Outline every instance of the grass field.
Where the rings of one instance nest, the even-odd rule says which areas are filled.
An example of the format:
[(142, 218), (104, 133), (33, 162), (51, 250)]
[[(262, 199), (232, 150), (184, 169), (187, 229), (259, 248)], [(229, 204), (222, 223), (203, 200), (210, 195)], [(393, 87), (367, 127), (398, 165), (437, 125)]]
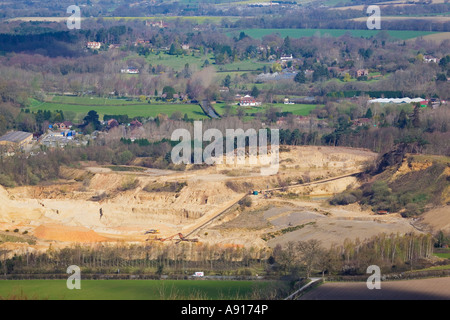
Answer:
[(219, 281), (209, 280), (202, 281), (190, 280), (85, 280), (81, 279), (81, 290), (71, 290), (67, 289), (65, 280), (0, 280), (0, 299), (10, 298), (14, 295), (20, 299), (75, 300), (169, 300), (203, 299), (207, 300), (230, 299), (250, 299), (254, 291), (263, 290), (269, 288), (270, 282), (239, 281), (233, 281), (223, 280)]
[(287, 36), (293, 38), (310, 37), (316, 35), (324, 36), (328, 34), (333, 37), (339, 37), (348, 33), (355, 37), (360, 37), (369, 38), (382, 31), (387, 31), (391, 37), (398, 39), (405, 40), (422, 36), (424, 36), (436, 33), (437, 32), (419, 31), (389, 30), (356, 30), (334, 29), (247, 29), (241, 30), (235, 33), (238, 34), (242, 31), (249, 36), (253, 38), (260, 39), (266, 35), (277, 33), (283, 38)]
[[(146, 57), (148, 63), (154, 66), (161, 65), (169, 67), (175, 70), (182, 70), (188, 63), (190, 67), (195, 66), (197, 67), (197, 70), (201, 69), (205, 61), (208, 60), (211, 66), (214, 62), (213, 55), (211, 54), (204, 56), (192, 56), (191, 54), (183, 55), (171, 55), (164, 53), (157, 54), (151, 54)], [(127, 57), (132, 58), (133, 56)]]
[(449, 259), (450, 259), (450, 252), (448, 253), (434, 253), (434, 255), (440, 258)]
[(311, 104), (295, 104), (291, 105), (279, 104), (272, 105), (278, 108), (281, 108), (282, 112), (290, 112), (295, 115), (308, 116), (312, 110), (316, 109), (319, 105)]
[(111, 99), (80, 97), (54, 96), (52, 100), (47, 102), (41, 102), (33, 100), (29, 109), (32, 111), (45, 110), (55, 111), (60, 110), (73, 117), (72, 121), (78, 121), (84, 118), (89, 111), (96, 110), (102, 120), (105, 114), (114, 115), (122, 115), (127, 114), (130, 118), (137, 117), (156, 117), (160, 112), (170, 116), (176, 111), (180, 111), (184, 116), (185, 112), (189, 118), (199, 120), (208, 118), (203, 112), (199, 105), (191, 104), (150, 103), (135, 101), (131, 101), (115, 99)]
[[(209, 54), (206, 56), (199, 56), (197, 52), (195, 56), (191, 54), (183, 55), (170, 55), (166, 53), (151, 53), (146, 58), (148, 63), (154, 66), (161, 65), (166, 66), (178, 71), (183, 69), (187, 63), (192, 68), (194, 65), (198, 71), (203, 67), (205, 60), (209, 61), (210, 65), (215, 67), (217, 71), (223, 72), (228, 71), (238, 72), (245, 71), (255, 71), (264, 67), (264, 65), (270, 66), (272, 64), (252, 60), (240, 61), (222, 65), (216, 65), (213, 54)], [(126, 59), (135, 58), (138, 56), (130, 56)]]
[[(260, 112), (264, 114), (266, 109), (271, 106), (278, 108), (280, 108), (282, 112), (290, 112), (295, 115), (305, 116), (309, 115), (311, 111), (318, 107), (320, 105), (310, 104), (299, 104), (287, 105), (280, 103), (276, 104), (265, 104), (260, 107), (245, 107), (245, 113), (252, 115), (256, 113)], [(218, 103), (213, 106), (219, 114), (222, 115), (225, 113), (225, 103)], [(238, 107), (237, 105), (232, 105), (232, 114), (235, 114)]]

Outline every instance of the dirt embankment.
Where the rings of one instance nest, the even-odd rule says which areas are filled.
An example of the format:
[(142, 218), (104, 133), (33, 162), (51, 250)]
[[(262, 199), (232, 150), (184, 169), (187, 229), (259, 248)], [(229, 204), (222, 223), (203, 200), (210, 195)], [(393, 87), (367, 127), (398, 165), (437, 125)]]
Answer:
[(99, 235), (94, 231), (84, 227), (76, 227), (57, 225), (41, 225), (34, 230), (34, 236), (40, 239), (60, 241), (67, 242), (88, 243), (93, 242), (104, 242), (112, 239), (104, 237)]
[(441, 231), (445, 234), (450, 234), (450, 205), (441, 207), (435, 208), (423, 214), (418, 222), (419, 224), (423, 226), (427, 229), (434, 233)]

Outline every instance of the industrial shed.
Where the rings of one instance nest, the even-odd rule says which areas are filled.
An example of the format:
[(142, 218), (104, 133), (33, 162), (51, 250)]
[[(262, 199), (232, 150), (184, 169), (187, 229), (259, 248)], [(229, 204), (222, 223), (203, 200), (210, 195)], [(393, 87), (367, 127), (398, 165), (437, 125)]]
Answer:
[(34, 134), (30, 133), (21, 131), (12, 131), (0, 137), (0, 145), (14, 146), (18, 146), (20, 147), (25, 145), (31, 142)]

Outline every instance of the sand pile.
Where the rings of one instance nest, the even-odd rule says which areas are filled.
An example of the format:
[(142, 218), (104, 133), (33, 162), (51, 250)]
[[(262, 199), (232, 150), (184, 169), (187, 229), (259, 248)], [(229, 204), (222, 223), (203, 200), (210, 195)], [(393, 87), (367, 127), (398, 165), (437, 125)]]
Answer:
[(74, 227), (58, 225), (42, 225), (35, 229), (34, 234), (37, 238), (49, 240), (61, 241), (74, 242), (99, 242), (111, 240), (107, 238), (99, 235), (92, 230), (82, 227)]

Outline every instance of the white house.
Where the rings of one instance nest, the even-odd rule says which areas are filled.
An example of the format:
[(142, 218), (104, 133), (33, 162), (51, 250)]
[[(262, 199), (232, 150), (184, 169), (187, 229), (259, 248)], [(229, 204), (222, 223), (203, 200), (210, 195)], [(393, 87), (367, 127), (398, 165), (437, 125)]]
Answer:
[(97, 50), (101, 48), (101, 43), (99, 42), (87, 42), (87, 48), (90, 49)]
[(430, 55), (425, 55), (423, 58), (424, 61), (428, 63), (432, 62), (434, 63), (438, 63), (439, 61), (439, 59)]
[(288, 55), (281, 55), (280, 59), (283, 61), (292, 61), (293, 59), (293, 58), (292, 54)]
[(240, 99), (239, 105), (242, 106), (260, 106), (261, 104), (262, 103), (258, 101), (257, 102), (255, 98), (249, 95), (246, 95)]
[(132, 74), (139, 74), (139, 69), (131, 67), (129, 67), (125, 69), (121, 69), (121, 73)]

